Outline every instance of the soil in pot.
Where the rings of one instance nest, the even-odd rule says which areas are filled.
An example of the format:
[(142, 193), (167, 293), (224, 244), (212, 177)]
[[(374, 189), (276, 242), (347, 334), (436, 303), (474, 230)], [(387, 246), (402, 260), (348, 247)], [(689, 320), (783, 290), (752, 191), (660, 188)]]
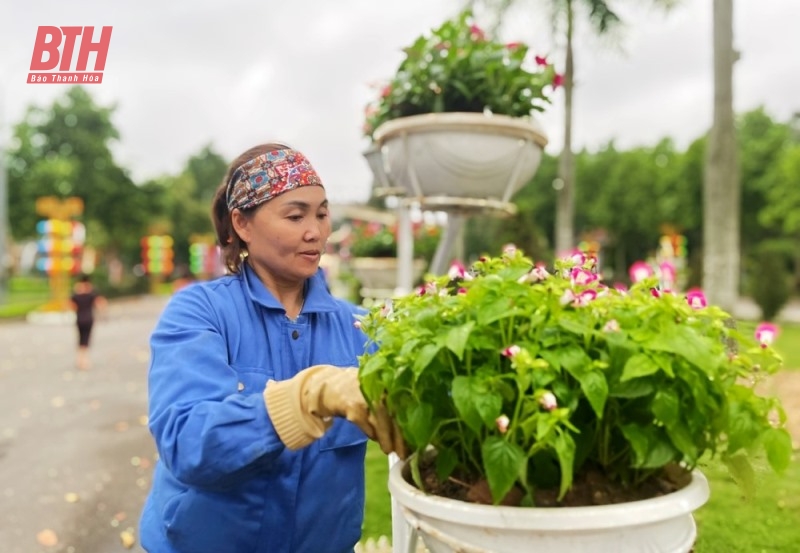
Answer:
[[(540, 507), (570, 507), (604, 505), (637, 501), (665, 495), (678, 490), (689, 484), (692, 475), (687, 471), (675, 465), (666, 467), (636, 486), (625, 486), (613, 480), (596, 467), (588, 467), (575, 474), (572, 486), (559, 502), (559, 488), (537, 489), (534, 493), (534, 505)], [(481, 504), (493, 504), (488, 485), (485, 479), (477, 480), (454, 475), (444, 481), (439, 481), (435, 471), (435, 465), (431, 457), (420, 461), (420, 473), (428, 493), (452, 499)], [(513, 488), (500, 504), (509, 506), (520, 506), (524, 495), (523, 489)]]

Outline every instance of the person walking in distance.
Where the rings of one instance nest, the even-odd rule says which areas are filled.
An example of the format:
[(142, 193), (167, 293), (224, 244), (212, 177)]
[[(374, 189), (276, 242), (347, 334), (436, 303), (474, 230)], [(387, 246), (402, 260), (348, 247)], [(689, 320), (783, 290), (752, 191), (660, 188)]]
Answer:
[(98, 294), (94, 288), (89, 275), (83, 273), (75, 284), (71, 298), (71, 302), (76, 315), (76, 321), (79, 339), (76, 363), (79, 370), (88, 370), (90, 366), (89, 349), (91, 334), (95, 319), (95, 309), (105, 309), (106, 302), (105, 298)]
[(373, 438), (384, 452), (404, 456), (405, 444), (382, 404), (367, 405), (358, 381), (358, 356), (367, 351), (367, 338), (356, 323), (359, 307), (330, 295), (319, 263), (331, 230), (328, 200), (320, 177), (302, 152), (283, 144), (269, 143), (250, 148), (232, 162), (212, 202), (212, 217), (228, 274), (214, 280), (195, 283), (174, 293), (150, 337), (151, 357), (148, 377), (149, 425), (158, 453), (153, 480), (140, 520), (141, 545), (150, 553), (352, 553), (361, 535), (364, 512), (366, 441)]

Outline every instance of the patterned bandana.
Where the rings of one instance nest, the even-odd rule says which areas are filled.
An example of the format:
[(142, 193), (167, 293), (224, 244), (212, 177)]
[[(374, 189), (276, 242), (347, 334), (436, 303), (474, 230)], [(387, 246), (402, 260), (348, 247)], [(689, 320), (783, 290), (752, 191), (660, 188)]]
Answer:
[(287, 147), (270, 151), (258, 156), (238, 167), (233, 173), (227, 185), (227, 203), (229, 212), (236, 208), (245, 209), (257, 206), (283, 193), (302, 186), (323, 186), (320, 178), (308, 160), (302, 153)]

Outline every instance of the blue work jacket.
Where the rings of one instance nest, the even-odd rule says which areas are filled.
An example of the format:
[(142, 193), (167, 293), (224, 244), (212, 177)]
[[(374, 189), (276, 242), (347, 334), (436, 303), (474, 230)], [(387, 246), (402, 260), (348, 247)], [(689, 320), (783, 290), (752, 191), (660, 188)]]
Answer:
[(149, 426), (159, 454), (152, 486), (140, 520), (141, 544), (150, 553), (351, 553), (360, 536), (364, 507), (364, 461), (367, 437), (356, 425), (339, 418), (322, 438), (298, 451), (289, 451), (281, 442), (267, 413), (262, 394), (268, 379), (283, 380), (314, 364), (356, 367), (367, 338), (354, 325), (359, 308), (330, 295), (321, 271), (308, 281), (304, 306), (295, 323), (286, 318), (285, 310), (245, 263), (240, 274), (189, 286), (172, 297), (152, 334), (149, 379)]

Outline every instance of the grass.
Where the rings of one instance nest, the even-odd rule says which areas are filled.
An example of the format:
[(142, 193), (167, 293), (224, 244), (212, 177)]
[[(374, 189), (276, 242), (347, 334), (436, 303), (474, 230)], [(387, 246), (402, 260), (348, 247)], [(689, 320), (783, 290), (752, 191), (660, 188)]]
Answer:
[(753, 498), (744, 498), (739, 488), (727, 474), (725, 467), (719, 463), (713, 463), (700, 468), (709, 479), (711, 493), (709, 501), (694, 514), (699, 530), (694, 553), (722, 553), (737, 552), (760, 553), (786, 553), (800, 550), (800, 459), (796, 454), (787, 472), (778, 476), (762, 465), (758, 470), (757, 490)]
[(23, 317), (28, 313), (36, 309), (48, 301), (50, 297), (49, 284), (46, 278), (13, 277), (9, 279), (8, 285), (6, 301), (0, 305), (0, 319), (10, 319)]
[(362, 541), (372, 538), (377, 539), (382, 536), (391, 537), (392, 530), (391, 517), (391, 497), (388, 490), (388, 477), (389, 469), (387, 456), (382, 453), (378, 445), (374, 442), (370, 441), (368, 445), (366, 459), (366, 489), (365, 516), (362, 531)]

